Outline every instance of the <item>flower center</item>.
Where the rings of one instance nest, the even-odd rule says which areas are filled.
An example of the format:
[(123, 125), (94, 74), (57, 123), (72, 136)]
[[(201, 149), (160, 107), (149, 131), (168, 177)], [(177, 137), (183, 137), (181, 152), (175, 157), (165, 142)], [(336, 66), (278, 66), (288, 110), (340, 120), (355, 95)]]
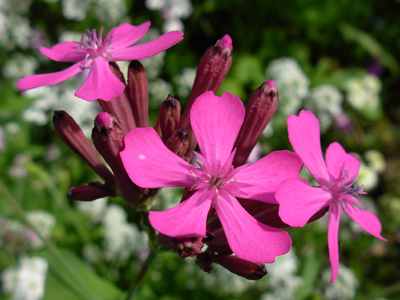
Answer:
[(83, 34), (79, 45), (76, 51), (80, 51), (82, 49), (87, 52), (86, 58), (85, 59), (85, 63), (81, 66), (85, 68), (89, 68), (93, 60), (99, 57), (108, 58), (111, 56), (109, 52), (110, 48), (109, 46), (111, 39), (107, 37), (103, 42), (102, 36), (103, 34), (103, 27), (102, 27), (98, 36), (95, 29), (92, 31), (87, 30), (87, 34)]
[(334, 203), (335, 202), (343, 202), (343, 198), (347, 195), (352, 196), (357, 198), (359, 194), (365, 194), (367, 193), (363, 191), (363, 186), (359, 186), (355, 185), (357, 178), (358, 177), (354, 177), (350, 180), (348, 180), (349, 176), (349, 172), (348, 171), (344, 169), (344, 164), (340, 169), (339, 176), (333, 180), (334, 183), (330, 190), (333, 198)]

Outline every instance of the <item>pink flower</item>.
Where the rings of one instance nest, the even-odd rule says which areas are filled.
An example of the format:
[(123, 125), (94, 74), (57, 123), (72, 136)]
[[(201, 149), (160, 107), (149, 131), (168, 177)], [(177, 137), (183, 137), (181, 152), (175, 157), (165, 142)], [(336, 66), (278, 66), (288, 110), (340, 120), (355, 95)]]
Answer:
[(146, 22), (138, 26), (134, 26), (126, 23), (113, 28), (103, 40), (103, 27), (98, 36), (95, 30), (83, 34), (80, 42), (63, 42), (55, 45), (50, 49), (43, 47), (38, 48), (44, 55), (55, 61), (66, 62), (78, 62), (65, 70), (53, 73), (28, 76), (19, 80), (18, 84), (18, 88), (24, 91), (37, 87), (56, 84), (69, 78), (81, 72), (89, 67), (90, 71), (83, 85), (76, 91), (75, 96), (88, 101), (93, 101), (99, 99), (109, 101), (121, 94), (126, 87), (111, 71), (108, 62), (136, 60), (142, 59), (153, 56), (169, 48), (180, 41), (183, 37), (183, 33), (178, 31), (169, 32), (148, 43), (130, 47), (144, 36), (150, 26), (150, 22)]
[(125, 137), (125, 149), (120, 153), (124, 165), (132, 181), (141, 187), (147, 188), (170, 187), (188, 187), (196, 191), (192, 196), (178, 205), (164, 212), (150, 211), (149, 218), (151, 225), (159, 232), (171, 237), (206, 237), (206, 226), (208, 215), (216, 212), (225, 232), (230, 247), (239, 258), (256, 263), (273, 263), (276, 256), (286, 254), (291, 246), (290, 237), (285, 231), (260, 223), (241, 206), (236, 197), (246, 198), (271, 203), (276, 203), (274, 196), (277, 186), (283, 179), (296, 177), (302, 164), (296, 154), (287, 151), (273, 152), (252, 165), (244, 165), (233, 169), (232, 163), (235, 153), (232, 149), (244, 119), (245, 111), (241, 100), (229, 93), (224, 93), (220, 98), (210, 91), (197, 98), (190, 111), (190, 121), (202, 155), (196, 153), (199, 167), (194, 167), (167, 149), (153, 128), (136, 128)]
[(282, 220), (289, 225), (303, 227), (313, 214), (325, 207), (329, 206), (328, 245), (332, 270), (331, 283), (335, 282), (338, 272), (339, 259), (338, 248), (338, 231), (341, 211), (347, 214), (367, 232), (380, 239), (386, 241), (380, 236), (381, 228), (381, 223), (375, 215), (360, 208), (364, 207), (356, 197), (360, 194), (365, 194), (362, 189), (354, 184), (358, 176), (360, 161), (352, 155), (347, 154), (338, 142), (331, 143), (326, 152), (326, 165), (321, 152), (319, 121), (312, 112), (303, 110), (298, 117), (293, 115), (287, 119), (289, 139), (295, 151), (303, 161), (305, 165), (318, 183), (319, 187), (309, 187), (306, 181), (299, 178), (284, 180), (277, 189), (276, 198), (280, 205), (279, 214)]

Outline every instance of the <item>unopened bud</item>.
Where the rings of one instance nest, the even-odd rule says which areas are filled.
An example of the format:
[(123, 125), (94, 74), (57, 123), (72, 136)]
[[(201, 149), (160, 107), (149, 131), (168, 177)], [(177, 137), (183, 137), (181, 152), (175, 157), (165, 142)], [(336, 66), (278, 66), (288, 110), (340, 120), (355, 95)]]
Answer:
[(89, 184), (87, 185), (82, 185), (70, 188), (67, 192), (67, 196), (71, 199), (76, 200), (86, 201), (90, 201), (109, 196), (113, 196), (114, 197), (116, 196), (116, 192), (111, 190), (105, 186), (98, 182), (89, 182)]
[(261, 136), (263, 131), (275, 113), (279, 102), (275, 84), (272, 80), (270, 80), (254, 91), (250, 98), (246, 108), (246, 112), (244, 121), (234, 146), (236, 149), (236, 154), (232, 165), (235, 167), (245, 164), (252, 150)]
[(219, 253), (219, 254), (228, 255), (232, 254), (232, 251), (227, 240), (225, 233), (222, 227), (219, 228), (219, 229), (212, 231), (213, 235), (213, 238), (205, 240), (203, 241), (208, 245), (208, 249), (211, 251)]
[(171, 94), (169, 94), (166, 100), (161, 104), (159, 112), (158, 120), (162, 134), (162, 140), (165, 142), (178, 127), (179, 125), (181, 114), (181, 108), (180, 103), (178, 97)]
[(229, 35), (226, 35), (214, 45), (207, 49), (200, 61), (196, 73), (196, 75), (192, 90), (190, 94), (189, 99), (181, 119), (179, 128), (188, 128), (190, 112), (190, 110), (195, 100), (202, 94), (207, 91), (217, 92), (230, 68), (232, 63), (232, 41)]
[(126, 172), (119, 154), (124, 148), (124, 140), (125, 132), (116, 119), (107, 113), (102, 113), (98, 114), (95, 120), (95, 126), (92, 131), (92, 138), (95, 146), (98, 151), (103, 157), (109, 165), (113, 171), (118, 185), (121, 191), (123, 197), (129, 204), (134, 205), (140, 201), (140, 193), (139, 195), (140, 188), (135, 185), (130, 179)]
[(205, 272), (210, 273), (213, 267), (212, 266), (214, 254), (213, 253), (209, 251), (206, 251), (202, 253), (198, 255), (197, 254), (196, 264)]
[(83, 133), (79, 126), (69, 114), (64, 111), (55, 111), (53, 117), (53, 124), (54, 128), (66, 145), (67, 145), (80, 157), (103, 179), (110, 188), (115, 188), (115, 180), (114, 176), (103, 162), (93, 146)]
[(213, 262), (219, 264), (231, 272), (235, 274), (245, 278), (249, 280), (259, 280), (268, 273), (264, 264), (255, 263), (244, 260), (239, 258), (235, 256), (214, 255)]
[(186, 152), (188, 148), (189, 144), (189, 135), (188, 130), (184, 129), (176, 129), (168, 139), (165, 143), (166, 147), (180, 157), (182, 157)]
[[(125, 89), (119, 96), (115, 98), (110, 101), (98, 100), (98, 104), (99, 103), (103, 111), (108, 113), (116, 117), (123, 128), (128, 132), (136, 128), (136, 126), (131, 104), (129, 99), (128, 88)], [(123, 75), (118, 66), (115, 62), (109, 62), (110, 68), (113, 73), (119, 80), (125, 84), (125, 80)]]
[(129, 96), (132, 109), (137, 128), (138, 127), (149, 127), (148, 108), (148, 81), (146, 72), (142, 64), (138, 61), (132, 61), (128, 68), (128, 82), (127, 84), (129, 92)]

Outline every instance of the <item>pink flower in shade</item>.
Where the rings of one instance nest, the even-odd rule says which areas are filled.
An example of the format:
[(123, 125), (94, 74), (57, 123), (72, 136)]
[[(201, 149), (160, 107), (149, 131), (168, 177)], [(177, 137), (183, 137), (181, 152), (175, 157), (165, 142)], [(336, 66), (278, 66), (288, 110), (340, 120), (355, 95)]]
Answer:
[(359, 160), (346, 152), (339, 143), (335, 142), (328, 147), (326, 153), (326, 164), (323, 158), (321, 149), (319, 121), (312, 112), (303, 110), (298, 117), (293, 115), (287, 119), (289, 139), (295, 151), (303, 161), (305, 165), (318, 183), (319, 187), (309, 187), (306, 181), (299, 178), (284, 180), (277, 189), (276, 198), (280, 206), (279, 213), (282, 220), (289, 225), (303, 227), (314, 214), (323, 208), (329, 206), (329, 216), (328, 239), (329, 252), (332, 269), (331, 283), (335, 282), (338, 272), (339, 259), (338, 246), (338, 231), (341, 211), (347, 214), (367, 232), (380, 239), (386, 241), (380, 234), (381, 230), (381, 223), (375, 215), (360, 208), (364, 207), (356, 197), (360, 194), (365, 194), (362, 189), (354, 184), (358, 175), (360, 164)]
[(296, 177), (301, 167), (301, 162), (297, 155), (288, 151), (279, 151), (271, 153), (254, 164), (233, 168), (232, 163), (235, 153), (232, 149), (244, 119), (245, 111), (241, 100), (229, 93), (224, 93), (220, 98), (210, 91), (197, 98), (190, 111), (190, 121), (202, 155), (196, 153), (198, 166), (194, 167), (167, 149), (153, 128), (136, 128), (125, 137), (125, 149), (120, 153), (123, 163), (131, 180), (139, 186), (147, 188), (170, 187), (188, 187), (196, 191), (192, 196), (178, 205), (164, 212), (150, 211), (149, 218), (151, 225), (162, 234), (172, 237), (206, 237), (206, 224), (210, 210), (216, 213), (222, 225), (231, 249), (239, 258), (256, 263), (273, 263), (276, 256), (286, 254), (291, 246), (291, 239), (285, 231), (260, 223), (241, 206), (236, 197), (251, 199), (265, 202), (276, 203), (274, 196), (277, 187), (283, 179)]
[(138, 60), (153, 56), (169, 48), (180, 41), (183, 37), (183, 33), (178, 31), (169, 32), (148, 43), (129, 47), (143, 37), (150, 26), (150, 22), (146, 22), (138, 26), (134, 26), (126, 23), (113, 28), (103, 40), (103, 27), (98, 36), (95, 30), (83, 34), (80, 42), (63, 42), (55, 45), (50, 49), (41, 46), (39, 50), (46, 56), (55, 61), (66, 62), (78, 62), (63, 71), (53, 73), (28, 76), (19, 80), (18, 84), (18, 88), (24, 91), (37, 87), (56, 84), (69, 78), (81, 72), (89, 67), (90, 71), (83, 85), (76, 91), (75, 96), (88, 101), (93, 101), (99, 99), (109, 101), (121, 94), (126, 86), (113, 74), (107, 62)]

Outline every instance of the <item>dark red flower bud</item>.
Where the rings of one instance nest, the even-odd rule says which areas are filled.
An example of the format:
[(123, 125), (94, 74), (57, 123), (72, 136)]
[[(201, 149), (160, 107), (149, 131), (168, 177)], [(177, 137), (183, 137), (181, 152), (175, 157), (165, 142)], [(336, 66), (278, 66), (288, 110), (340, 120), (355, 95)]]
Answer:
[(158, 120), (162, 134), (162, 140), (165, 142), (178, 127), (179, 125), (181, 114), (181, 108), (180, 103), (178, 97), (171, 94), (169, 94), (165, 101), (160, 105)]
[(132, 61), (128, 68), (128, 82), (127, 84), (129, 92), (129, 96), (132, 109), (137, 128), (138, 127), (149, 127), (148, 108), (148, 81), (146, 72), (142, 64), (138, 61)]
[(229, 255), (233, 253), (230, 247), (228, 242), (224, 231), (222, 227), (219, 228), (219, 229), (211, 231), (213, 234), (213, 238), (207, 239), (203, 241), (208, 245), (208, 249), (211, 251), (216, 252), (220, 254), (227, 255)]
[(207, 91), (217, 92), (230, 68), (232, 63), (232, 41), (229, 35), (226, 35), (214, 45), (207, 49), (200, 61), (196, 72), (196, 76), (190, 96), (180, 122), (180, 128), (188, 128), (190, 112), (191, 107), (197, 97)]
[(116, 195), (116, 190), (112, 191), (104, 185), (103, 185), (99, 182), (89, 182), (89, 184), (87, 185), (82, 185), (70, 188), (67, 192), (67, 196), (71, 199), (76, 200), (86, 201), (90, 201), (109, 196), (113, 196), (114, 198)]
[(98, 114), (95, 120), (95, 126), (92, 131), (92, 138), (95, 146), (98, 151), (103, 157), (109, 165), (113, 171), (118, 185), (121, 191), (123, 197), (129, 204), (134, 205), (139, 203), (140, 199), (140, 193), (141, 189), (132, 182), (126, 172), (119, 154), (124, 148), (124, 140), (125, 132), (116, 119), (107, 113), (103, 112), (103, 113)]
[(263, 131), (275, 113), (279, 102), (275, 84), (272, 80), (270, 80), (254, 91), (250, 98), (246, 108), (246, 112), (244, 121), (234, 146), (236, 149), (236, 154), (233, 163), (235, 167), (245, 164), (252, 150), (261, 136)]
[(245, 278), (249, 280), (259, 280), (268, 273), (264, 264), (259, 264), (243, 260), (235, 256), (214, 255), (213, 262), (219, 264), (231, 272), (235, 274)]
[(196, 264), (205, 272), (210, 273), (213, 267), (212, 266), (214, 254), (213, 253), (209, 251), (206, 251), (202, 253), (198, 255), (197, 254)]
[(181, 157), (185, 154), (188, 148), (189, 144), (189, 135), (188, 130), (184, 129), (176, 129), (168, 139), (165, 143), (166, 147), (177, 155)]
[(53, 124), (54, 128), (66, 145), (67, 145), (80, 157), (105, 181), (107, 186), (111, 189), (115, 188), (115, 180), (114, 176), (103, 162), (93, 146), (83, 133), (79, 126), (69, 114), (64, 111), (55, 111), (53, 117)]
[[(124, 129), (128, 132), (136, 128), (136, 126), (131, 104), (129, 99), (129, 95), (128, 88), (125, 88), (122, 94), (115, 98), (110, 101), (98, 100), (98, 104), (99, 103), (103, 111), (108, 113), (114, 116), (119, 122)], [(125, 80), (123, 75), (118, 66), (115, 62), (110, 62), (109, 64), (112, 72), (119, 80), (125, 84)]]

